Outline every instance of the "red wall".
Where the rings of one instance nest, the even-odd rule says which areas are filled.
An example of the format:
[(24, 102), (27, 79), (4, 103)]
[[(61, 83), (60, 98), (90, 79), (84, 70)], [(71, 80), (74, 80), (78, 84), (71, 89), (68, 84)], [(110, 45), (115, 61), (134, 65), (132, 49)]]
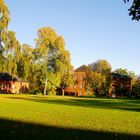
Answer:
[(76, 96), (85, 96), (86, 95), (85, 86), (84, 77), (85, 79), (85, 72), (75, 72), (74, 77), (75, 81), (75, 85), (74, 86), (65, 88), (65, 94), (72, 94)]
[(0, 92), (3, 93), (28, 93), (29, 89), (29, 83), (27, 82), (13, 81), (0, 81)]

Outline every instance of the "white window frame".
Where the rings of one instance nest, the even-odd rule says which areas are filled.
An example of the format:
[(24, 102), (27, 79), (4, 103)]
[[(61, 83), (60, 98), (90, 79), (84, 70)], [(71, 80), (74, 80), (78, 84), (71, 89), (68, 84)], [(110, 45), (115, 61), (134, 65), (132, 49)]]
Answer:
[(15, 89), (15, 85), (13, 83), (12, 88), (13, 91)]
[(81, 82), (80, 86), (81, 90), (83, 88), (83, 84)]
[(6, 88), (8, 89), (6, 90), (10, 90), (10, 85), (8, 83)]
[(77, 75), (74, 75), (74, 79), (77, 80)]
[(74, 88), (77, 88), (77, 84), (76, 85), (75, 83)]
[(1, 90), (4, 90), (4, 83), (2, 83), (1, 86)]

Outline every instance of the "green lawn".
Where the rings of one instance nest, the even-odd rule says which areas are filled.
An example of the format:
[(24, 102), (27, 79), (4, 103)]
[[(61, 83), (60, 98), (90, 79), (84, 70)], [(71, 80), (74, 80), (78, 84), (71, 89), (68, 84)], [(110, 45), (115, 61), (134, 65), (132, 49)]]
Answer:
[(130, 99), (115, 99), (93, 98), (84, 98), (70, 97), (52, 96), (48, 96), (22, 95), (2, 95), (1, 93), (0, 98), (0, 139), (42, 139), (72, 140), (106, 140), (140, 140), (140, 100)]

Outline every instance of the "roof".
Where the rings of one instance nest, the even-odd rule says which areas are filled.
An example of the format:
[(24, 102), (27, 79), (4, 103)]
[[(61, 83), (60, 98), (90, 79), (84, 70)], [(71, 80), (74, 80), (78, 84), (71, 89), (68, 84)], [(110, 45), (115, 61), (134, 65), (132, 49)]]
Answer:
[(0, 72), (0, 80), (5, 81), (20, 81), (20, 79), (19, 78), (14, 76), (14, 77), (8, 73), (4, 73)]
[(132, 79), (132, 78), (126, 75), (121, 74), (117, 73), (112, 73), (113, 79)]
[[(117, 73), (111, 73), (111, 74), (113, 77), (113, 79), (118, 79), (122, 80), (123, 79), (127, 79), (131, 80), (132, 78), (130, 76)], [(87, 70), (88, 66), (84, 65), (81, 66), (76, 69), (75, 68), (75, 72), (85, 72)]]
[(76, 69), (75, 68), (75, 72), (85, 72), (87, 67), (86, 65), (83, 65), (81, 66)]

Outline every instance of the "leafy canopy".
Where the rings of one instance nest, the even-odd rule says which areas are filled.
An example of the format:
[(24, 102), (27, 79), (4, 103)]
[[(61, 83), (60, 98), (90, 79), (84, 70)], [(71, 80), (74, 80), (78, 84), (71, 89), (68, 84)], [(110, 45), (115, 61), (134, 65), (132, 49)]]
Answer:
[[(132, 6), (128, 9), (130, 17), (131, 16), (132, 16), (132, 20), (136, 20), (139, 21), (140, 19), (140, 0), (133, 0)], [(130, 1), (128, 0), (124, 0), (125, 3)]]

